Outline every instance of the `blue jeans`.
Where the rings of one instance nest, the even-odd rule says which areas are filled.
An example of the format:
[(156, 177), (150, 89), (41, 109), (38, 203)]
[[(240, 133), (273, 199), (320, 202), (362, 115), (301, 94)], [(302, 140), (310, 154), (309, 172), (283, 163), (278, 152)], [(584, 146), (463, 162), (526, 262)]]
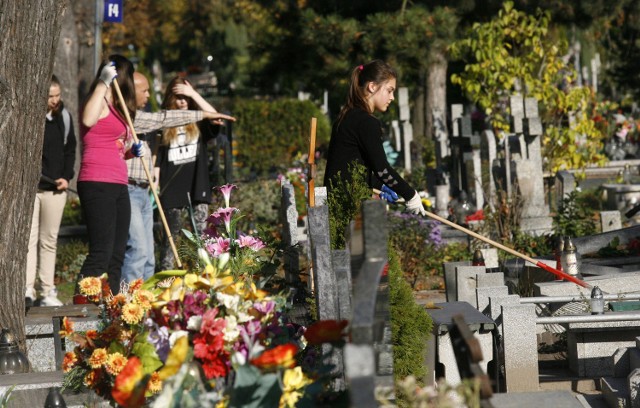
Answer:
[(128, 188), (131, 205), (131, 221), (129, 227), (128, 238), (124, 262), (122, 269), (122, 281), (126, 282), (130, 282), (138, 278), (146, 280), (154, 274), (155, 264), (154, 242), (153, 231), (153, 212), (148, 188), (143, 188), (131, 185)]

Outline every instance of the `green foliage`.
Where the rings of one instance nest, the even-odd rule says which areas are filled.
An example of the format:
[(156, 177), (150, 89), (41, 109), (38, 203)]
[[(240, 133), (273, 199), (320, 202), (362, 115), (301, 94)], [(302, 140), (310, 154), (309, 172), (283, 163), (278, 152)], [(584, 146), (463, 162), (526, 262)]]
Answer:
[(562, 236), (579, 237), (596, 233), (597, 229), (595, 218), (595, 211), (588, 201), (590, 197), (589, 195), (581, 196), (577, 191), (573, 191), (563, 198), (557, 212), (553, 218), (554, 229), (556, 234)]
[(63, 211), (63, 215), (61, 225), (78, 225), (83, 224), (82, 213), (80, 202), (78, 198), (72, 198), (67, 200)]
[(330, 127), (327, 119), (316, 105), (309, 101), (301, 101), (290, 99), (281, 99), (272, 101), (238, 100), (233, 109), (238, 121), (235, 127), (234, 140), (237, 144), (236, 164), (250, 169), (258, 174), (266, 174), (275, 170), (282, 170), (284, 165), (291, 164), (298, 153), (302, 152), (308, 153), (309, 141), (310, 122), (312, 117), (317, 117), (316, 147), (328, 142), (330, 135)]
[[(233, 190), (232, 202), (234, 207), (242, 209), (244, 217), (239, 220), (237, 227), (243, 231), (248, 232), (256, 229), (258, 225), (270, 226), (277, 227), (278, 219), (278, 210), (280, 206), (281, 195), (280, 184), (277, 180), (271, 179), (262, 179), (251, 181), (243, 181), (236, 183), (238, 188)], [(213, 198), (221, 201), (215, 201), (212, 207), (214, 209), (225, 206), (221, 194), (215, 194)]]
[(553, 172), (567, 168), (582, 168), (591, 163), (604, 163), (606, 157), (601, 153), (603, 136), (597, 128), (591, 117), (592, 93), (587, 87), (572, 86), (576, 76), (572, 66), (561, 58), (567, 42), (555, 38), (549, 27), (550, 15), (539, 10), (533, 16), (514, 9), (513, 2), (505, 2), (497, 17), (488, 22), (473, 24), (467, 36), (451, 45), (450, 49), (452, 57), (469, 59), (463, 72), (452, 76), (452, 83), (459, 85), (474, 103), (478, 104), (487, 115), (497, 134), (510, 131), (508, 98), (513, 95), (535, 98), (541, 105), (540, 115), (544, 129), (542, 140), (546, 169)]
[(394, 376), (395, 380), (411, 376), (421, 379), (426, 376), (426, 369), (423, 358), (426, 354), (426, 344), (431, 332), (433, 322), (424, 308), (416, 304), (412, 289), (405, 279), (398, 260), (399, 256), (391, 245), (389, 248), (389, 266), (388, 270), (389, 286), (389, 296), (393, 346)]
[(350, 176), (346, 178), (342, 177), (337, 181), (336, 185), (332, 185), (327, 198), (327, 203), (329, 210), (329, 221), (331, 245), (331, 249), (344, 249), (346, 244), (346, 234), (350, 224), (360, 212), (362, 201), (371, 198), (372, 194), (372, 190), (365, 181), (366, 169), (364, 166), (357, 164), (349, 164), (349, 170)]
[(56, 272), (56, 277), (62, 282), (75, 282), (78, 274), (88, 253), (88, 246), (86, 243), (79, 240), (70, 240), (72, 241), (58, 245), (56, 256), (56, 264), (55, 268)]
[(388, 214), (389, 227), (389, 242), (399, 254), (399, 261), (405, 278), (415, 290), (426, 289), (434, 289), (429, 282), (431, 277), (443, 276), (443, 263), (471, 259), (471, 255), (466, 244), (443, 244), (440, 234), (440, 224), (411, 214), (392, 213)]

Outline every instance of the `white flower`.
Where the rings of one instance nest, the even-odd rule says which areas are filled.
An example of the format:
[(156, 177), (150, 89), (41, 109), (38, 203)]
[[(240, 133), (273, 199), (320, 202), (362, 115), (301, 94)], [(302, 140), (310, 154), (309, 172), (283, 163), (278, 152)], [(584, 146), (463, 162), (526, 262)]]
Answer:
[(200, 331), (200, 329), (202, 321), (202, 316), (196, 316), (194, 315), (189, 318), (187, 322), (187, 329), (189, 330), (196, 331)]
[(242, 353), (241, 352), (237, 352), (232, 355), (231, 360), (233, 365), (245, 365), (247, 360), (246, 356)]
[(224, 331), (224, 335), (223, 337), (226, 342), (233, 342), (239, 337), (240, 333), (236, 317), (231, 315), (225, 317), (226, 325)]
[(240, 299), (238, 295), (229, 295), (219, 292), (216, 295), (217, 300), (224, 305), (227, 309), (229, 311), (237, 312), (238, 307)]
[(188, 336), (189, 332), (183, 330), (179, 330), (172, 333), (169, 338), (170, 343), (170, 347), (173, 348), (175, 344), (176, 341), (180, 338), (186, 336)]

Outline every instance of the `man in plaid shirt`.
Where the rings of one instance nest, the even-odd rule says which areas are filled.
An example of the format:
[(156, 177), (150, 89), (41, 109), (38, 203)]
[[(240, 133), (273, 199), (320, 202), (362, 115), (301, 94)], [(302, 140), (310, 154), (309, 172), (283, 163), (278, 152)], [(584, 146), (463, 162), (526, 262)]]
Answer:
[[(129, 184), (128, 188), (131, 205), (131, 220), (127, 245), (122, 271), (122, 281), (127, 283), (139, 278), (147, 279), (154, 274), (155, 266), (155, 260), (153, 230), (153, 210), (149, 193), (150, 185), (141, 160), (147, 160), (148, 170), (153, 171), (153, 160), (150, 145), (155, 147), (155, 131), (159, 129), (173, 127), (199, 121), (206, 117), (208, 112), (196, 111), (172, 110), (153, 113), (137, 110), (134, 125), (139, 138), (143, 143), (144, 155), (139, 159), (127, 160)], [(140, 110), (146, 106), (149, 96), (149, 84), (147, 78), (138, 72), (134, 72), (134, 79), (137, 106)]]

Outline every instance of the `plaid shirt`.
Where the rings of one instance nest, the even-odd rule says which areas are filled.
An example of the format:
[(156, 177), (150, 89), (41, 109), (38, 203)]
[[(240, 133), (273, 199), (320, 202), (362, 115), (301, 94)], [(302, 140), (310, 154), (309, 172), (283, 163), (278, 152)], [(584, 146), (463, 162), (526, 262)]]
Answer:
[[(167, 110), (153, 113), (137, 110), (134, 125), (137, 134), (142, 134), (149, 133), (154, 136), (156, 130), (174, 127), (200, 121), (203, 117), (202, 111), (178, 110)], [(141, 160), (134, 158), (126, 161), (128, 170), (128, 178), (132, 181), (143, 184), (148, 183), (148, 179), (144, 170)], [(144, 158), (148, 160), (148, 168), (153, 178), (153, 168), (151, 150), (149, 146), (148, 141), (141, 137), (144, 148)]]

